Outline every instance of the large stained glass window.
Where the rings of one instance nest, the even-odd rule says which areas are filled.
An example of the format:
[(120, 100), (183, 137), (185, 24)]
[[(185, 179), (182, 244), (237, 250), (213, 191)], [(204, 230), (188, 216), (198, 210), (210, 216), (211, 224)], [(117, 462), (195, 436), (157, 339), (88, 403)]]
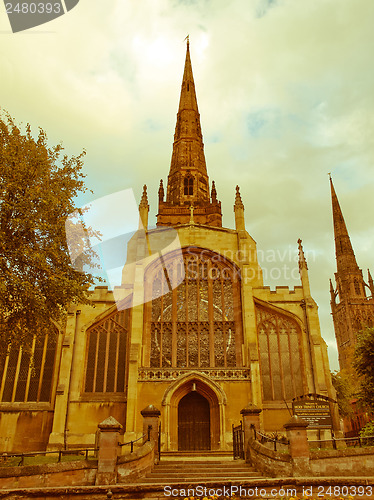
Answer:
[(15, 347), (10, 347), (9, 351), (0, 356), (0, 401), (10, 403), (17, 402), (49, 402), (51, 398), (53, 375), (56, 353), (57, 330), (52, 332), (46, 336), (35, 339), (30, 349)]
[[(196, 248), (188, 248), (183, 251), (183, 256), (175, 258), (169, 257), (165, 261), (161, 261), (146, 274), (146, 288), (151, 295), (147, 313), (147, 337), (149, 341), (149, 363), (151, 367), (197, 367), (231, 367), (242, 366), (241, 353), (242, 337), (240, 297), (240, 279), (239, 270), (230, 262), (217, 254)], [(172, 282), (181, 283), (175, 287), (171, 286)]]
[(302, 362), (300, 344), (300, 328), (295, 320), (285, 315), (260, 307), (256, 307), (257, 325), (263, 393), (263, 397), (265, 401), (279, 400), (289, 400), (304, 393), (303, 387)]
[(129, 309), (116, 312), (90, 328), (87, 333), (88, 337), (88, 344), (85, 383), (85, 392), (90, 393), (109, 393), (124, 392), (125, 384), (127, 340)]

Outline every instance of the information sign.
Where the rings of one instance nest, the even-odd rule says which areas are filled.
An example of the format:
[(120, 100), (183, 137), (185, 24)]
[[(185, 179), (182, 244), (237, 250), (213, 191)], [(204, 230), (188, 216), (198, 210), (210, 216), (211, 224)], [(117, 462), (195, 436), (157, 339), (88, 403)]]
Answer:
[(329, 399), (323, 396), (314, 394), (311, 394), (294, 399), (293, 403), (293, 414), (302, 418), (309, 424), (309, 428), (327, 428), (332, 427), (332, 422)]

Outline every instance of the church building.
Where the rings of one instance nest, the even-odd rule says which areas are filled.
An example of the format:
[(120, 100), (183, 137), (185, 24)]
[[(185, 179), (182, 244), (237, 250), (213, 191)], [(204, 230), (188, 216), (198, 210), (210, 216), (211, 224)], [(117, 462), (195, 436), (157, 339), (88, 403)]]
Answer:
[(342, 212), (331, 177), (330, 178), (335, 245), (337, 268), (335, 275), (336, 286), (330, 281), (331, 307), (338, 350), (340, 369), (350, 370), (356, 342), (357, 334), (366, 327), (374, 327), (374, 284), (371, 274), (368, 268), (368, 284), (364, 280), (362, 271), (358, 266)]
[[(298, 243), (300, 284), (293, 289), (278, 285), (274, 291), (264, 284), (254, 238), (246, 231), (243, 200), (251, 194), (247, 189), (233, 193), (235, 228), (222, 227), (222, 211), (215, 184), (208, 175), (188, 41), (170, 168), (166, 184), (159, 182), (157, 229), (148, 229), (149, 197), (145, 186), (139, 207), (140, 227), (129, 243), (121, 288), (114, 290), (99, 286), (91, 293), (95, 308), (88, 305), (72, 306), (68, 313), (66, 326), (44, 340), (34, 344), (34, 369), (30, 368), (28, 354), (14, 349), (0, 360), (0, 452), (65, 447), (94, 445), (98, 423), (111, 415), (123, 425), (125, 441), (139, 437), (143, 433), (141, 410), (152, 404), (160, 410), (162, 451), (229, 451), (232, 447), (232, 425), (237, 425), (241, 419), (240, 411), (251, 402), (261, 409), (261, 427), (264, 432), (281, 431), (289, 419), (293, 398), (312, 393), (334, 398), (326, 346), (320, 332), (317, 305), (311, 296), (307, 265), (300, 239)], [(364, 301), (362, 278), (357, 268), (357, 293), (360, 301)], [(162, 243), (158, 251), (148, 251), (154, 241)], [(353, 273), (351, 295), (356, 291)], [(179, 244), (166, 246), (171, 238)], [(342, 294), (345, 285), (341, 278)]]

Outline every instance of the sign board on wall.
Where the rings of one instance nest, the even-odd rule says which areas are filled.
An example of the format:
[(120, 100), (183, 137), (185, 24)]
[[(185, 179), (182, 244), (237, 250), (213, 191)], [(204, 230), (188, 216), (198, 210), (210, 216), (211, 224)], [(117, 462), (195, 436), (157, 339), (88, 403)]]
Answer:
[(317, 394), (307, 394), (294, 399), (292, 403), (293, 409), (293, 414), (302, 418), (309, 424), (309, 428), (332, 428), (332, 421), (330, 405), (332, 400), (325, 396)]

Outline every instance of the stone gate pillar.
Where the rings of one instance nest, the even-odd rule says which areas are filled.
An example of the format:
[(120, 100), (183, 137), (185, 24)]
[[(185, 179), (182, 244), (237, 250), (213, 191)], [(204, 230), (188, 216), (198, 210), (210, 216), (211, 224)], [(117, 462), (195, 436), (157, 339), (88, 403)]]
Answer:
[(159, 430), (159, 418), (161, 414), (160, 410), (159, 410), (153, 405), (149, 405), (140, 412), (143, 418), (143, 434), (145, 434), (143, 439), (143, 443), (147, 441), (148, 429), (149, 425), (151, 427), (150, 432), (150, 440), (155, 442), (155, 453), (156, 461), (158, 460), (159, 448), (158, 450), (159, 442), (158, 438)]
[(287, 433), (287, 437), (289, 440), (289, 448), (292, 459), (293, 475), (297, 477), (312, 475), (309, 459), (310, 458), (309, 447), (306, 430), (308, 423), (300, 417), (294, 415), (284, 426)]
[(98, 445), (99, 449), (98, 454), (98, 467), (96, 479), (96, 484), (105, 485), (116, 483), (117, 467), (117, 458), (119, 454), (119, 433), (122, 428), (122, 426), (114, 417), (110, 416), (98, 425), (99, 430)]
[(253, 437), (252, 424), (255, 428), (257, 432), (260, 430), (260, 414), (262, 410), (252, 403), (248, 403), (246, 407), (241, 410), (240, 412), (243, 417), (244, 439), (244, 446), (245, 460), (250, 463), (250, 459), (248, 447), (249, 440)]

